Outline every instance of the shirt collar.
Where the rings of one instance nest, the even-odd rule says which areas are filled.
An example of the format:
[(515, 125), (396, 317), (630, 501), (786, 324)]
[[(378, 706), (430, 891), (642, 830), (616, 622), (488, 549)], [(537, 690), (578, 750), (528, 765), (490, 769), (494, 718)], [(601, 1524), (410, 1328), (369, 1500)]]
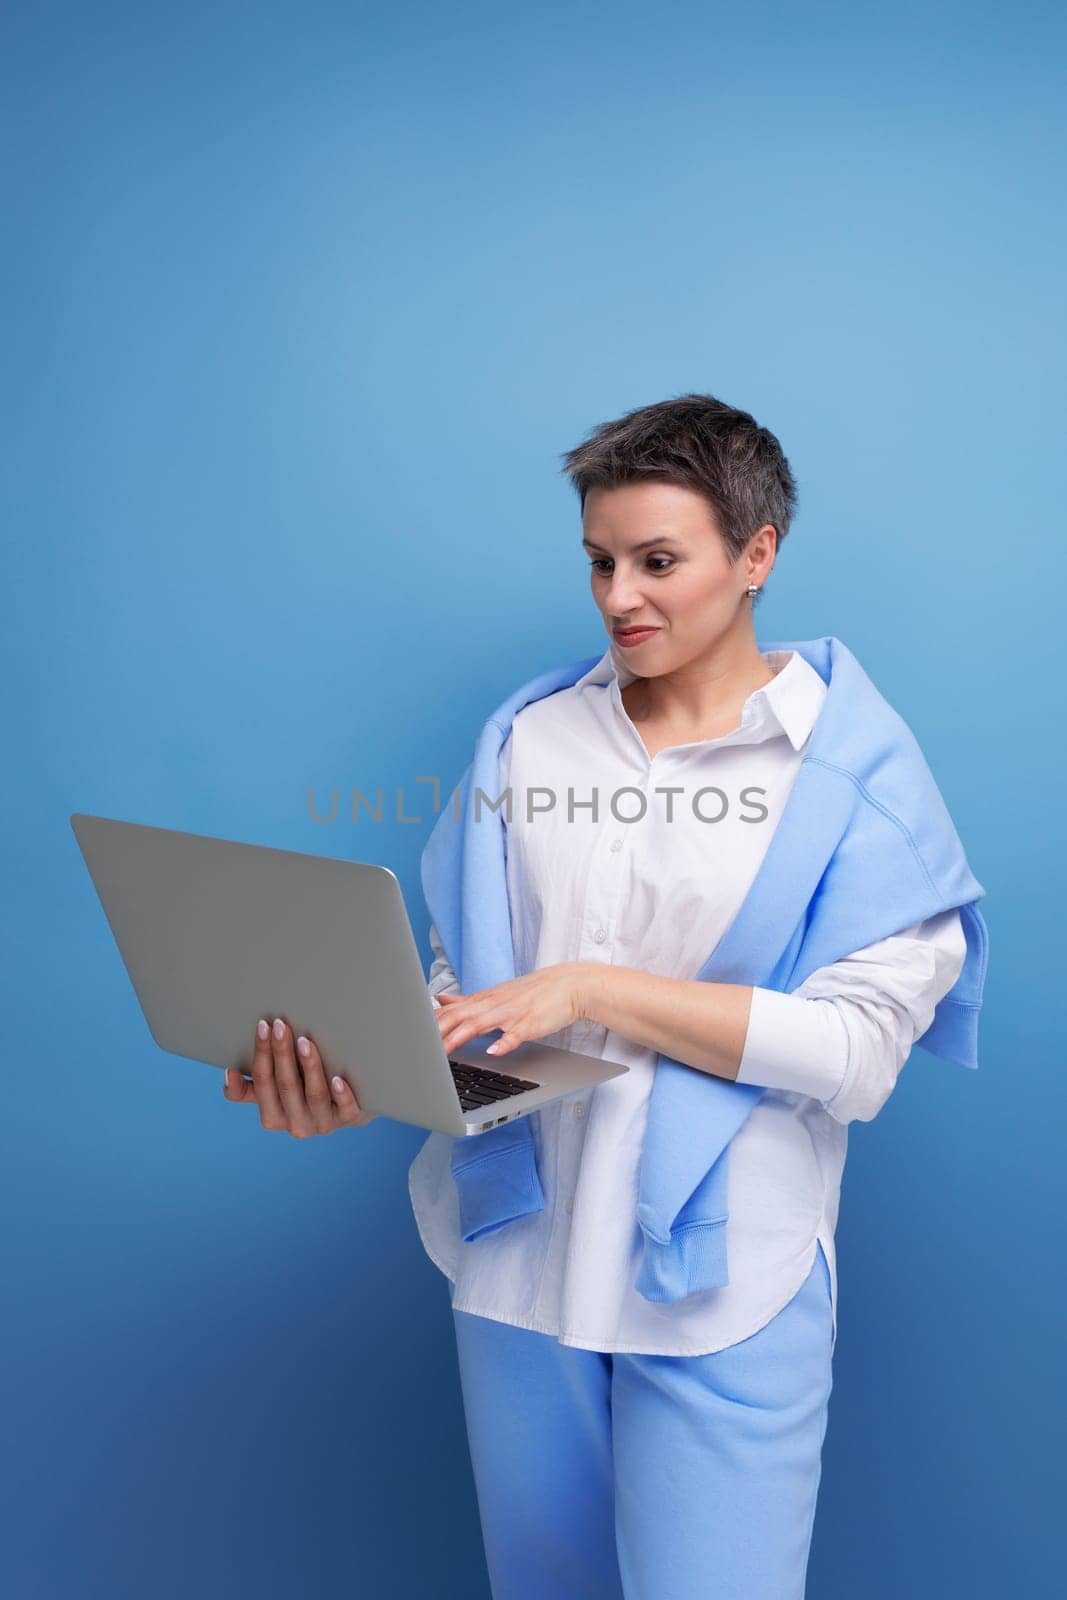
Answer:
[[(771, 737), (778, 733), (786, 734), (794, 750), (799, 751), (808, 739), (827, 692), (827, 685), (811, 664), (796, 650), (760, 652), (768, 666), (775, 669), (774, 679), (750, 693), (743, 705), (738, 735)], [(607, 686), (620, 713), (625, 714), (619, 691), (638, 677), (624, 662), (613, 640), (600, 660), (574, 684), (579, 691), (588, 685)]]

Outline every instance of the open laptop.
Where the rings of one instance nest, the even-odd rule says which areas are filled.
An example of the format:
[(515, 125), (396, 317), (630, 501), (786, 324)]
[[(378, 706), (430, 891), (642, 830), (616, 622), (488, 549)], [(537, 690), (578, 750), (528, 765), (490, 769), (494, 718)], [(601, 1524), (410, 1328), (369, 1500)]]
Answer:
[(530, 1040), (498, 1059), (487, 1054), (488, 1033), (446, 1055), (398, 879), (388, 868), (77, 813), (69, 819), (154, 1040), (166, 1052), (250, 1074), (257, 1019), (280, 1017), (315, 1040), (328, 1073), (345, 1077), (364, 1110), (454, 1136), (474, 1134), (626, 1072), (623, 1065)]

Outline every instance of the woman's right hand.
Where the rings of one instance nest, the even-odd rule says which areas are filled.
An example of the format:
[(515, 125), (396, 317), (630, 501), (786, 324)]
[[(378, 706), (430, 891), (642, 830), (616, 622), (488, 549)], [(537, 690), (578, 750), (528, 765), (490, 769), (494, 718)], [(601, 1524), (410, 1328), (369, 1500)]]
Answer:
[(366, 1126), (379, 1114), (363, 1112), (351, 1087), (337, 1075), (330, 1082), (314, 1040), (302, 1039), (308, 1050), (297, 1055), (291, 1030), (284, 1019), (277, 1018), (272, 1029), (263, 1021), (256, 1028), (251, 1082), (235, 1070), (227, 1069), (224, 1076), (224, 1097), (231, 1101), (258, 1105), (262, 1127), (269, 1131), (283, 1131), (298, 1139), (334, 1132), (341, 1128)]

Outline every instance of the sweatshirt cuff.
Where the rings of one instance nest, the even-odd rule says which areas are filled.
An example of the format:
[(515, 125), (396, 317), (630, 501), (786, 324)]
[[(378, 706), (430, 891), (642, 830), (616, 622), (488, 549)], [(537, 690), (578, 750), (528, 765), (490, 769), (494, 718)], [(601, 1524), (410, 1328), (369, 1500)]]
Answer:
[(754, 985), (745, 1043), (736, 1082), (800, 1093), (824, 1103), (831, 1099), (843, 1085), (848, 1066), (849, 1035), (843, 1018), (832, 1000), (797, 996)]

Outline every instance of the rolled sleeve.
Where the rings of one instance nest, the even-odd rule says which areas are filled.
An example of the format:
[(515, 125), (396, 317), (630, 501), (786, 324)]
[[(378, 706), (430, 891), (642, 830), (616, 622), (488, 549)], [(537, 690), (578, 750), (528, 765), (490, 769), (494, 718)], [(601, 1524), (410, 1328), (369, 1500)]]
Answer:
[(953, 908), (816, 971), (791, 994), (754, 987), (749, 1024), (737, 1081), (811, 1095), (839, 1122), (870, 1121), (885, 1104), (914, 1043), (929, 1027), (938, 1003), (956, 982), (966, 957), (966, 940), (958, 910)]
[(744, 1049), (736, 1081), (805, 1094), (824, 1102), (838, 1094), (845, 1080), (849, 1053), (849, 1035), (843, 1016), (833, 1001), (811, 999), (754, 986)]

